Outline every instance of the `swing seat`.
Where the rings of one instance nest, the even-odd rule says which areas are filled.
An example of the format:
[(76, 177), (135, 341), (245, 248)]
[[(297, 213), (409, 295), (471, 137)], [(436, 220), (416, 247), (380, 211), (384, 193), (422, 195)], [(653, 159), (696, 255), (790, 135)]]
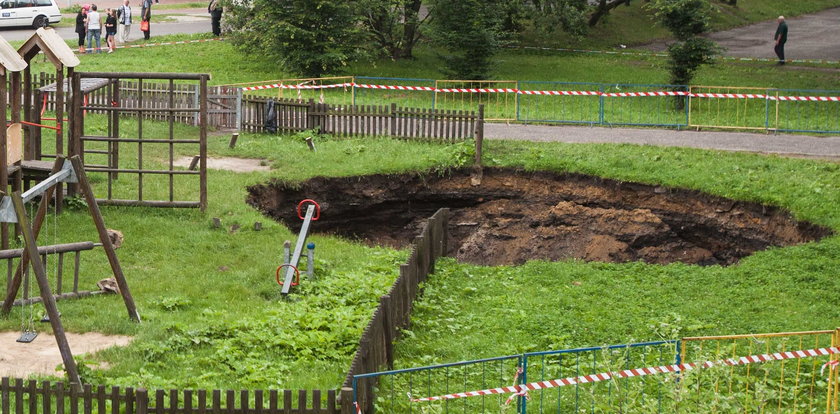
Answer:
[(16, 342), (23, 343), (29, 343), (33, 342), (38, 335), (38, 333), (33, 331), (24, 331), (21, 335), (16, 341)]

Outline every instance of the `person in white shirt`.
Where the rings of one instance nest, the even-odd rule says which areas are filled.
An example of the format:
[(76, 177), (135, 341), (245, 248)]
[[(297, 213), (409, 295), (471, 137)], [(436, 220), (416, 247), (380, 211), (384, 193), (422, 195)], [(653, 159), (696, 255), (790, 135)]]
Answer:
[(118, 35), (118, 39), (120, 43), (125, 43), (128, 41), (131, 29), (132, 19), (132, 11), (129, 5), (129, 0), (124, 0), (124, 5), (119, 7), (117, 13), (119, 28)]
[(101, 53), (101, 43), (100, 39), (102, 24), (102, 17), (97, 11), (97, 6), (92, 3), (91, 9), (88, 13), (85, 22), (87, 30), (87, 49), (92, 51), (92, 40), (95, 39), (97, 53)]

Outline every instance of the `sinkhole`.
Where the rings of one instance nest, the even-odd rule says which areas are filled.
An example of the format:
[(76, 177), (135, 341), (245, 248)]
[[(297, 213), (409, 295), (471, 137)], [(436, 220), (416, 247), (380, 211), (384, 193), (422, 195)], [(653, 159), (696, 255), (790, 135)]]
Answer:
[(508, 168), (485, 168), (479, 184), (475, 186), (468, 169), (450, 171), (443, 175), (433, 172), (372, 175), (334, 178), (318, 177), (296, 184), (274, 181), (249, 188), (248, 203), (298, 232), (301, 224), (295, 208), (300, 200), (310, 198), (321, 204), (321, 217), (313, 226), (313, 232), (332, 234), (377, 245), (404, 247), (411, 243), (427, 219), (439, 208), (450, 207), (448, 255), (465, 262), (483, 265), (518, 265), (534, 259), (553, 261), (575, 258), (590, 261), (619, 262), (641, 261), (657, 264), (677, 262), (701, 265), (730, 265), (755, 252), (774, 246), (786, 246), (815, 241), (832, 233), (828, 228), (797, 220), (785, 209), (756, 203), (732, 200), (695, 191), (619, 181), (573, 173), (532, 172)]

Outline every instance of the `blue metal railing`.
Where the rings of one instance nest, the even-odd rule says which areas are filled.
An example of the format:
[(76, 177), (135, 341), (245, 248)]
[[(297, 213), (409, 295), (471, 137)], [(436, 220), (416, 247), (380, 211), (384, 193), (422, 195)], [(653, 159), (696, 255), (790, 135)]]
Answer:
[[(590, 397), (595, 393), (604, 394), (598, 397), (609, 404), (616, 403), (621, 405), (626, 397), (622, 388), (614, 389), (611, 383), (599, 384), (597, 389), (584, 384), (534, 391), (527, 397), (517, 397), (509, 405), (505, 404), (510, 394), (501, 394), (428, 402), (412, 402), (411, 398), (426, 397), (480, 390), (553, 379), (594, 374), (605, 371), (680, 363), (679, 354), (679, 341), (656, 341), (650, 342), (538, 352), (461, 362), (357, 375), (353, 379), (353, 397), (364, 407), (373, 407), (364, 412), (419, 413), (431, 409), (444, 413), (454, 412), (463, 413), (510, 412), (513, 407), (517, 413), (578, 412), (582, 410), (595, 411), (595, 399)], [(663, 393), (661, 383), (644, 378), (633, 399), (656, 399), (661, 411)]]
[[(768, 98), (767, 125), (768, 129), (784, 132), (823, 133), (840, 133), (840, 102), (836, 101), (801, 100), (777, 100), (772, 104)], [(824, 90), (782, 89), (770, 89), (767, 94), (773, 96), (793, 96), (818, 99), (821, 97), (838, 96), (838, 91)]]

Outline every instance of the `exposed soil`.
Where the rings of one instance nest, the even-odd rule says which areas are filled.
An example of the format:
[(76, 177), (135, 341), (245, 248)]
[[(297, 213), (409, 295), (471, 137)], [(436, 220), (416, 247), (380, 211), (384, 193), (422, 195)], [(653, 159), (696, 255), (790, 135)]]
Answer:
[(399, 247), (409, 244), (429, 216), (443, 206), (451, 209), (449, 255), (466, 262), (487, 265), (520, 264), (532, 259), (555, 260), (578, 258), (590, 261), (624, 262), (641, 261), (660, 264), (679, 262), (703, 265), (729, 265), (754, 252), (773, 246), (785, 246), (817, 240), (832, 233), (829, 229), (793, 219), (787, 211), (774, 207), (722, 198), (689, 190), (667, 188), (580, 175), (500, 169), (485, 169), (480, 185), (472, 185), (469, 171), (456, 171), (446, 176), (431, 174), (376, 175), (338, 178), (314, 178), (294, 187), (278, 181), (251, 187), (248, 202), (270, 216), (284, 222), (297, 231), (301, 224), (294, 208), (301, 199), (316, 199), (322, 207), (320, 220), (313, 224), (313, 231), (366, 240), (371, 243)]
[[(62, 361), (59, 350), (53, 335), (45, 332), (40, 332), (32, 343), (19, 343), (15, 340), (20, 337), (21, 332), (0, 332), (0, 341), (3, 345), (0, 349), (0, 376), (24, 378), (32, 374), (47, 375), (58, 375), (56, 368)], [(66, 333), (70, 348), (74, 355), (96, 352), (112, 346), (124, 346), (130, 343), (132, 337), (122, 336), (111, 336), (93, 332), (81, 334)]]

